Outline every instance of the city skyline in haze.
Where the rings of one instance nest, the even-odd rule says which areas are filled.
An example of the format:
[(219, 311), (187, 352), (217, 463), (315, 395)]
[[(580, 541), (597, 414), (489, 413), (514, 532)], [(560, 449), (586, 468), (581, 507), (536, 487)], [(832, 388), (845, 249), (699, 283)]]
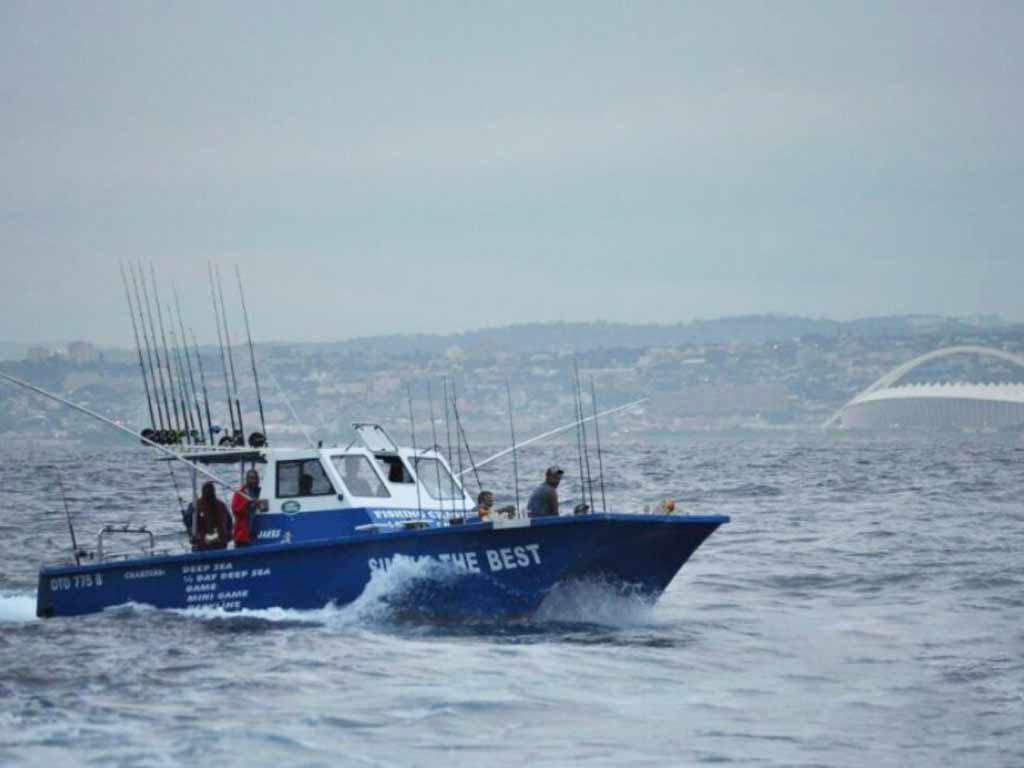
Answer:
[(521, 4), (485, 7), (308, 3), (294, 8), (260, 3), (67, 5), (9, 2), (0, 7), (0, 243), (6, 277), (0, 284), (0, 340), (20, 342), (81, 338), (123, 348), (133, 343), (117, 262), (140, 259), (181, 292), (183, 313), (205, 344), (216, 340), (206, 272), (209, 260), (221, 265), (229, 311), (238, 312), (233, 266), (241, 267), (256, 340), (322, 341), (396, 333), (445, 333), (534, 321), (688, 322), (696, 318), (768, 313), (839, 319), (895, 314), (1000, 315), (1010, 322), (1024, 322), (1018, 287), (1024, 283), (1020, 82), (1024, 81), (1024, 7), (1011, 3), (810, 4)]

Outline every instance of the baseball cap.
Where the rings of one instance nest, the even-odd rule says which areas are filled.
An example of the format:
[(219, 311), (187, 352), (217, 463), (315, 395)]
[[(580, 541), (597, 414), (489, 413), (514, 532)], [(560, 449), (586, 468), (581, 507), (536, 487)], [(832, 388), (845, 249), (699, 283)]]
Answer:
[(546, 475), (563, 475), (564, 471), (559, 465), (553, 465), (548, 467), (546, 471)]

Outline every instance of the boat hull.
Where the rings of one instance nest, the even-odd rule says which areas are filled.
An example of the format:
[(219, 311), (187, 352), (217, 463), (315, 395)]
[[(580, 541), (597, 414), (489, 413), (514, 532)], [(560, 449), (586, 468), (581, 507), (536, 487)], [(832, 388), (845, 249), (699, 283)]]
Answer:
[(728, 517), (649, 516), (597, 514), (584, 516), (537, 519), (495, 527), (484, 523), (448, 527), (360, 534), (339, 539), (156, 556), (83, 565), (42, 568), (38, 579), (37, 614), (41, 617), (81, 615), (132, 602), (164, 609), (216, 608), (227, 611), (279, 608), (305, 610), (353, 603), (373, 580), (405, 568), (409, 575), (400, 588), (385, 596), (397, 611), (445, 618), (522, 616), (533, 614), (555, 586), (578, 581), (600, 581), (649, 600), (656, 599), (691, 555)]

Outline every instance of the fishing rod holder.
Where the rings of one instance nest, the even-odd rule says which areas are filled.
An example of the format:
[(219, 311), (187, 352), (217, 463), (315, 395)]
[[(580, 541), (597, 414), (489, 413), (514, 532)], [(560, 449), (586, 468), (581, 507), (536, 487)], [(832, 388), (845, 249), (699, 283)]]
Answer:
[(144, 536), (148, 538), (148, 551), (145, 546), (141, 546), (139, 551), (144, 554), (154, 555), (155, 549), (155, 536), (146, 526), (134, 527), (128, 524), (105, 526), (99, 531), (97, 539), (97, 558), (100, 562), (106, 559), (127, 558), (134, 552), (120, 552), (108, 555), (105, 553), (104, 546), (105, 537), (112, 535)]

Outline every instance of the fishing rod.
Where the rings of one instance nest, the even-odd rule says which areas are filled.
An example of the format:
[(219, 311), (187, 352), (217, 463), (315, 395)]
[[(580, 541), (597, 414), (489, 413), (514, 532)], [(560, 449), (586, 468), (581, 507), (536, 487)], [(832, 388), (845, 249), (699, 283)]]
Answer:
[[(593, 486), (593, 481), (590, 464), (588, 443), (586, 427), (582, 420), (584, 414), (583, 407), (583, 394), (580, 380), (578, 364), (574, 358), (575, 380), (575, 385), (577, 392), (577, 400), (579, 404), (579, 408), (580, 428), (582, 433), (583, 451), (583, 456), (586, 468), (586, 476), (590, 497), (589, 506), (592, 511), (594, 509)], [(585, 498), (583, 503), (587, 503)]]
[(238, 421), (239, 435), (236, 444), (244, 444), (245, 438), (245, 431), (239, 397), (239, 392), (233, 357), (232, 347), (223, 294), (219, 268), (215, 266), (214, 271), (222, 316), (228, 360), (230, 365), (231, 378)]
[[(267, 434), (264, 412), (256, 363), (254, 348), (241, 277), (238, 265), (236, 263), (235, 268), (241, 302), (242, 306), (246, 332), (250, 354), (251, 363), (257, 398), (259, 416), (263, 439), (263, 443), (266, 444)], [(250, 443), (254, 442), (250, 436)]]
[[(170, 426), (169, 411), (166, 407), (166, 396), (163, 392), (162, 385), (162, 380), (159, 376), (158, 361), (154, 361), (154, 355), (155, 341), (151, 343), (142, 309), (142, 300), (133, 264), (129, 261), (128, 266), (135, 296), (135, 302), (146, 350), (149, 368), (153, 383), (153, 395), (156, 402), (160, 428), (158, 435), (158, 442), (168, 441)], [(163, 408), (161, 404), (161, 399), (158, 395), (158, 388), (163, 396)]]
[(227, 358), (225, 352), (219, 311), (216, 298), (212, 264), (208, 263), (211, 299), (214, 312), (222, 366), (223, 377), (225, 386), (231, 432), (229, 439), (225, 441), (222, 437), (220, 443), (234, 444), (238, 435), (232, 403), (230, 384), (227, 369)]
[(422, 510), (421, 495), (419, 477), (419, 468), (417, 456), (415, 422), (413, 412), (413, 406), (411, 386), (407, 382), (407, 391), (409, 410), (410, 422), (411, 440), (413, 452), (413, 464), (415, 468), (415, 482), (416, 490), (418, 515), (422, 516)]
[(168, 389), (175, 418), (175, 422), (179, 442), (183, 433), (182, 419), (179, 414), (178, 403), (175, 397), (176, 387), (162, 311), (155, 271), (152, 263), (150, 263), (150, 277), (154, 293), (153, 297), (164, 350), (164, 358), (168, 381)]
[(594, 415), (594, 424), (599, 470), (599, 474), (602, 503), (602, 512), (607, 512), (605, 489), (605, 481), (599, 427), (597, 417), (597, 403), (596, 392), (593, 377), (591, 383), (592, 407)]
[[(571, 378), (573, 389), (574, 416), (576, 420), (577, 427), (576, 432), (578, 454), (579, 472), (579, 478), (582, 500), (582, 502), (585, 506), (587, 502), (583, 456), (584, 450), (583, 446), (582, 425), (580, 420), (582, 419), (582, 410), (579, 395), (579, 391), (575, 381)], [(578, 372), (578, 368), (575, 357), (573, 361), (574, 370)]]
[(67, 520), (76, 565), (81, 565), (80, 554), (78, 549), (70, 512), (64, 487), (60, 476), (59, 469), (55, 468), (57, 472), (56, 479), (60, 492)]
[[(446, 376), (442, 380), (443, 386), (443, 397), (445, 405), (445, 427), (447, 447), (447, 462), (449, 466), (449, 483), (453, 509), (455, 512), (455, 500), (456, 482), (452, 471), (453, 467), (452, 458), (452, 447), (448, 400), (448, 381)], [(465, 494), (462, 494), (463, 498), (463, 507)]]
[[(175, 285), (172, 282), (172, 288), (177, 316), (180, 332), (181, 345), (187, 366), (188, 378), (191, 388), (191, 392), (194, 405), (196, 418), (195, 422), (201, 435), (205, 431), (202, 427), (202, 411), (199, 399), (191, 358), (188, 352), (187, 338), (181, 312), (179, 296)], [(206, 442), (205, 438), (202, 442)]]
[[(576, 428), (576, 420), (569, 423), (535, 436), (519, 444), (520, 448)], [(649, 397), (645, 397), (604, 411), (586, 418), (587, 422), (635, 407), (647, 401)], [(477, 469), (481, 468), (513, 452), (513, 447), (508, 447), (486, 458), (475, 465)]]
[(128, 305), (135, 343), (137, 349), (138, 359), (143, 380), (149, 416), (151, 425), (149, 429), (151, 434), (156, 429), (156, 423), (150, 391), (148, 377), (142, 353), (142, 349), (139, 337), (138, 330), (124, 267), (123, 262), (119, 262), (119, 267), (122, 280)]
[(199, 371), (205, 409), (209, 439), (211, 446), (215, 441), (215, 432), (212, 420), (208, 393), (202, 361), (194, 331), (190, 328), (193, 344), (193, 348)]
[[(186, 441), (190, 444), (196, 443), (198, 437), (192, 419), (190, 408), (188, 404), (189, 397), (187, 385), (184, 374), (184, 366), (181, 358), (180, 347), (173, 325), (171, 325), (170, 334), (175, 366), (177, 375), (178, 393), (181, 400), (183, 419), (186, 430)], [(170, 315), (170, 307), (167, 311)]]
[[(459, 472), (459, 476), (464, 471), (463, 464), (463, 456), (461, 443), (459, 439), (460, 425), (458, 413), (455, 408), (456, 386), (454, 379), (451, 382), (451, 395), (452, 409), (456, 424), (456, 443)], [(463, 486), (461, 497), (462, 499), (463, 515), (465, 519), (466, 511), (465, 490)]]
[[(145, 444), (155, 448), (162, 453), (188, 466), (194, 471), (206, 477), (215, 483), (229, 490), (235, 491), (235, 486), (169, 448), (145, 437), (140, 437), (131, 429), (86, 407), (55, 394), (35, 385), (0, 371), (0, 377), (14, 384), (34, 392), (84, 414), (104, 424), (140, 440)], [(241, 491), (237, 491), (247, 498), (253, 500)]]
[[(483, 488), (476, 465), (474, 461), (467, 437), (462, 425), (457, 406), (457, 396), (453, 386), (453, 396), (452, 405), (456, 420), (457, 428), (466, 449), (468, 459), (478, 487), (478, 493), (482, 492)], [(465, 471), (462, 467), (460, 459), (460, 466), (459, 477), (461, 478)]]
[[(436, 453), (440, 454), (435, 422), (434, 403), (432, 396), (432, 387), (429, 378), (427, 382), (429, 407), (432, 435), (433, 449)], [(436, 486), (443, 518), (444, 516), (444, 501), (440, 475), (440, 463), (435, 457), (434, 462), (436, 478)]]
[[(156, 336), (156, 325), (154, 321), (144, 270), (140, 261), (138, 266), (139, 272), (139, 282), (141, 283), (146, 303), (156, 362), (161, 374), (161, 384), (168, 425), (167, 442), (172, 444), (180, 441), (180, 423), (173, 397), (173, 390), (169, 382), (170, 375), (169, 364), (166, 357), (161, 361), (159, 345)], [(173, 422), (171, 416), (172, 412), (171, 405), (174, 405), (174, 417)]]
[(272, 370), (268, 364), (266, 368), (267, 373), (289, 411), (292, 417), (302, 432), (308, 443), (311, 448), (318, 448), (317, 443), (310, 434), (303, 423), (299, 418), (290, 400), (274, 375)]
[(520, 514), (519, 480), (518, 471), (517, 446), (515, 436), (511, 392), (509, 379), (506, 379), (506, 388), (508, 407), (510, 429), (512, 444), (513, 465), (516, 507), (516, 516)]

